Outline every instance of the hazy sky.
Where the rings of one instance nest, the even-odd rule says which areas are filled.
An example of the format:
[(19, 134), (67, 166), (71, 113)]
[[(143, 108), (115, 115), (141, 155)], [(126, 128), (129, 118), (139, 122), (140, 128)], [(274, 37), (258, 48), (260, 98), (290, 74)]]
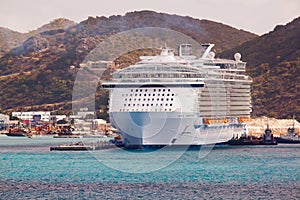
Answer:
[(63, 17), (78, 22), (86, 19), (90, 16), (107, 16), (119, 14), (123, 15), (127, 12), (138, 10), (151, 10), (159, 12), (189, 16), (200, 19), (207, 19), (223, 23), (234, 27), (240, 29), (246, 30), (260, 35), (269, 32), (278, 24), (285, 24), (300, 16), (300, 0), (104, 0), (37, 0), (0, 0), (0, 26), (12, 29), (17, 31), (24, 32), (35, 29), (57, 18)]

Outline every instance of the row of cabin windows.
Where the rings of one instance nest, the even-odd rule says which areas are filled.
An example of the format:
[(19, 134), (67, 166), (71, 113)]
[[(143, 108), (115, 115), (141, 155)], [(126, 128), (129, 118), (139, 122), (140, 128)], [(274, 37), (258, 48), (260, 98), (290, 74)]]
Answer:
[[(150, 99), (150, 98), (147, 99), (145, 98), (144, 97), (143, 101), (147, 101), (145, 100), (150, 101), (152, 100), (153, 102), (155, 99), (155, 98)], [(172, 98), (168, 99), (170, 98), (166, 98), (166, 100), (166, 101), (170, 101), (168, 100), (172, 101), (175, 99)], [(136, 100), (140, 101), (143, 100), (139, 98), (139, 99), (134, 98), (133, 101), (138, 101)], [(125, 98), (125, 101), (132, 101), (132, 100), (130, 97), (129, 99)], [(161, 101), (164, 101), (165, 99), (163, 98), (161, 98)], [(158, 98), (155, 100), (159, 101), (160, 99), (160, 98)]]
[[(120, 109), (120, 112), (125, 111), (132, 111), (130, 112), (135, 111), (152, 111), (148, 109)], [(155, 111), (172, 111), (172, 109), (155, 109)]]
[[(131, 105), (134, 106), (140, 106), (140, 105), (144, 107), (145, 106), (153, 106), (155, 105), (153, 104), (124, 104), (125, 108), (126, 106), (130, 107)], [(165, 104), (165, 106), (173, 106), (172, 102), (171, 104)], [(160, 106), (158, 105), (163, 106), (162, 102), (161, 104), (156, 103), (158, 104), (154, 104), (157, 106)]]
[[(170, 92), (172, 90), (168, 89), (153, 89), (153, 92), (157, 92), (155, 91), (162, 92), (160, 91), (164, 92), (166, 91)], [(140, 91), (141, 92), (146, 91), (144, 92), (148, 92), (148, 89), (134, 89), (136, 90), (132, 89), (131, 88), (131, 92), (135, 92), (133, 91), (137, 92)]]
[(172, 93), (163, 94), (165, 93), (160, 94), (159, 92), (158, 94), (152, 93), (154, 94), (149, 93), (148, 95), (146, 93), (144, 94), (139, 93), (141, 94), (137, 94), (135, 93), (134, 95), (132, 94), (127, 95), (129, 94), (122, 94), (123, 98), (124, 96), (128, 97), (127, 96), (157, 96), (155, 95), (160, 96), (175, 96), (175, 95), (174, 93), (170, 94)]

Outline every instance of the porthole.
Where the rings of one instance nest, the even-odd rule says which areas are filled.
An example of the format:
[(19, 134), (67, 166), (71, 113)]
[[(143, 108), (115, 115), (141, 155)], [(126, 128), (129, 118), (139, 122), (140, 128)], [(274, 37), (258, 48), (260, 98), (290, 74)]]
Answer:
[(167, 94), (168, 97), (170, 94)]
[(165, 89), (163, 89), (163, 92), (165, 92)]
[(170, 92), (170, 89), (167, 90)]
[(149, 104), (146, 104), (146, 106), (149, 106)]
[(155, 94), (152, 95), (155, 96)]
[(173, 104), (170, 104), (171, 107)]
[(168, 97), (166, 100), (169, 101)]
[(161, 102), (162, 101), (165, 99), (161, 98)]
[(164, 94), (161, 95), (164, 96)]
[(144, 96), (147, 96), (147, 94), (144, 94)]
[(142, 89), (140, 89), (140, 92), (142, 92)]
[(174, 94), (171, 95), (174, 96)]

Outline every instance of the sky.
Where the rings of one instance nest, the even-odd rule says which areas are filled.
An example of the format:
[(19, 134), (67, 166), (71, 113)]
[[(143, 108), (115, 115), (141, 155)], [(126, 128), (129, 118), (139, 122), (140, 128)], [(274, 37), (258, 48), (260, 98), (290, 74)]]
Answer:
[(276, 25), (283, 25), (291, 21), (295, 18), (300, 16), (300, 0), (104, 0), (23, 0), (0, 0), (0, 26), (21, 32), (27, 32), (35, 29), (55, 19), (63, 17), (72, 20), (76, 22), (80, 22), (86, 19), (90, 16), (100, 16), (123, 15), (127, 12), (144, 10), (148, 10), (191, 17), (201, 19), (206, 19), (222, 23), (260, 35), (267, 33), (273, 30)]

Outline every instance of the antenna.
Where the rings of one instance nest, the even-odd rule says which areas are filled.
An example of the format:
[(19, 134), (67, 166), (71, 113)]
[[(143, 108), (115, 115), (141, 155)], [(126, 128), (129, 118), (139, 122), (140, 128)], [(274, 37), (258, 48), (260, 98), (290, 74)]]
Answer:
[(295, 115), (293, 115), (293, 129), (294, 127), (295, 119)]

